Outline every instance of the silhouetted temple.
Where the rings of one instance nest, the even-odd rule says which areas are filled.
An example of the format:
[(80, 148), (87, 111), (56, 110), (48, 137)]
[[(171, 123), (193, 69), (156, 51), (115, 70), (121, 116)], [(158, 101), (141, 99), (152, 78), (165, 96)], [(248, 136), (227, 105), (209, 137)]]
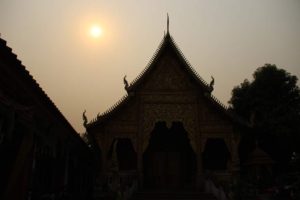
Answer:
[(238, 151), (239, 137), (234, 128), (243, 124), (239, 118), (233, 116), (222, 103), (215, 98), (211, 93), (213, 89), (213, 81), (209, 85), (195, 72), (176, 45), (168, 30), (158, 49), (149, 64), (141, 74), (129, 85), (124, 77), (124, 81), (127, 95), (105, 112), (99, 115), (86, 125), (89, 136), (93, 138), (101, 159), (100, 169), (101, 175), (98, 181), (102, 183), (114, 184), (115, 178), (123, 185), (137, 183), (139, 188), (166, 189), (196, 189), (202, 187), (204, 178), (211, 173), (220, 180), (227, 182), (239, 168), (239, 162)]
[(93, 162), (90, 150), (69, 123), (42, 89), (12, 52), (11, 48), (6, 46), (6, 41), (0, 39), (0, 200), (49, 199), (90, 199), (92, 188), (92, 176)]
[[(25, 68), (3, 39), (0, 39), (0, 194), (0, 200), (47, 199), (109, 199), (103, 194), (107, 191), (114, 194), (123, 191), (123, 199), (132, 195), (135, 191), (143, 189), (151, 193), (137, 193), (136, 199), (143, 199), (143, 195), (149, 196), (153, 195), (153, 191), (202, 191), (207, 185), (208, 180), (216, 180), (220, 183), (229, 183), (239, 170), (239, 161), (238, 148), (240, 139), (238, 131), (249, 126), (243, 120), (229, 112), (227, 108), (212, 95), (214, 84), (214, 79), (208, 84), (196, 73), (184, 57), (168, 31), (165, 35), (159, 47), (149, 64), (139, 76), (129, 84), (124, 76), (125, 89), (127, 93), (122, 99), (105, 112), (88, 123), (84, 114), (84, 124), (92, 149), (83, 141), (46, 94)], [(185, 193), (181, 199), (214, 199), (214, 197), (196, 193)], [(160, 194), (161, 199), (173, 199), (178, 193)], [(250, 167), (254, 164), (251, 160)]]

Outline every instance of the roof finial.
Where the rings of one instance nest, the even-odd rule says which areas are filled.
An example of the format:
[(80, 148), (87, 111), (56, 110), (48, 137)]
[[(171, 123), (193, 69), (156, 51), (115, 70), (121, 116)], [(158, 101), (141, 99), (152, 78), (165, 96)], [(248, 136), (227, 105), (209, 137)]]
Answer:
[(169, 16), (167, 12), (167, 34), (169, 34)]

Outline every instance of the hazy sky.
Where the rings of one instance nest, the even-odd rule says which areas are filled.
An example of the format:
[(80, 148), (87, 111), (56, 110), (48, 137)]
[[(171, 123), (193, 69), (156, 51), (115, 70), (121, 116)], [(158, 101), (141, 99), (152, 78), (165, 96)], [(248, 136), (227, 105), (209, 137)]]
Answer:
[[(163, 34), (166, 29), (166, 12), (170, 17), (170, 32), (180, 49), (196, 71), (209, 83), (211, 74), (215, 77), (215, 89), (213, 94), (225, 104), (230, 98), (232, 88), (242, 82), (245, 78), (252, 79), (252, 74), (256, 68), (268, 63), (275, 64), (300, 78), (300, 0), (294, 0), (167, 0), (125, 0), (121, 1), (81, 0), (0, 0), (0, 28), (1, 38), (5, 39), (18, 57), (77, 131), (83, 132), (82, 121), (82, 113), (86, 108), (88, 119), (94, 118), (98, 112), (103, 112), (125, 94), (123, 82), (123, 77), (126, 73), (129, 82), (135, 78), (146, 66), (163, 38)], [(97, 23), (103, 28), (103, 35), (97, 39), (93, 38), (88, 34), (89, 28), (93, 23)]]

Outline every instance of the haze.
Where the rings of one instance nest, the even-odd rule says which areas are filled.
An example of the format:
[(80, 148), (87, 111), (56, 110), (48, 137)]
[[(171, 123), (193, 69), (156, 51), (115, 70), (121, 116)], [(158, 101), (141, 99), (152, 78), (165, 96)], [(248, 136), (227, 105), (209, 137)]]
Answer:
[[(230, 98), (233, 87), (241, 83), (245, 78), (252, 79), (252, 74), (255, 69), (267, 63), (275, 64), (300, 78), (300, 0), (254, 0), (250, 1), (230, 0), (191, 0), (187, 1), (172, 0), (150, 1), (132, 0), (120, 1), (64, 0), (60, 1), (46, 0), (41, 1), (33, 0), (0, 0), (0, 26), (1, 38), (5, 39), (14, 52), (53, 101), (78, 132), (83, 132), (82, 119), (82, 112), (86, 109), (89, 120), (110, 107), (125, 94), (122, 76), (127, 75), (127, 79), (130, 83), (147, 65), (162, 39), (166, 28), (166, 14), (170, 15), (170, 33), (187, 59), (204, 80), (209, 81), (212, 74), (215, 79), (215, 89), (213, 93), (216, 97), (226, 104)], [(96, 23), (102, 27), (101, 37), (93, 38), (89, 36), (89, 28)]]

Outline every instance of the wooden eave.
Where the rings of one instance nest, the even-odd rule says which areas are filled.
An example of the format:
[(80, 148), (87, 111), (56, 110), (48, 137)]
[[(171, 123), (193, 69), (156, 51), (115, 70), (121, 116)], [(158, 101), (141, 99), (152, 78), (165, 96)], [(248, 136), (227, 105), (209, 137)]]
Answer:
[(132, 96), (126, 95), (121, 98), (121, 99), (108, 109), (104, 112), (100, 114), (100, 113), (95, 117), (97, 118), (92, 119), (87, 125), (88, 128), (91, 128), (109, 119), (116, 113), (120, 111), (122, 107), (123, 107), (131, 100)]

